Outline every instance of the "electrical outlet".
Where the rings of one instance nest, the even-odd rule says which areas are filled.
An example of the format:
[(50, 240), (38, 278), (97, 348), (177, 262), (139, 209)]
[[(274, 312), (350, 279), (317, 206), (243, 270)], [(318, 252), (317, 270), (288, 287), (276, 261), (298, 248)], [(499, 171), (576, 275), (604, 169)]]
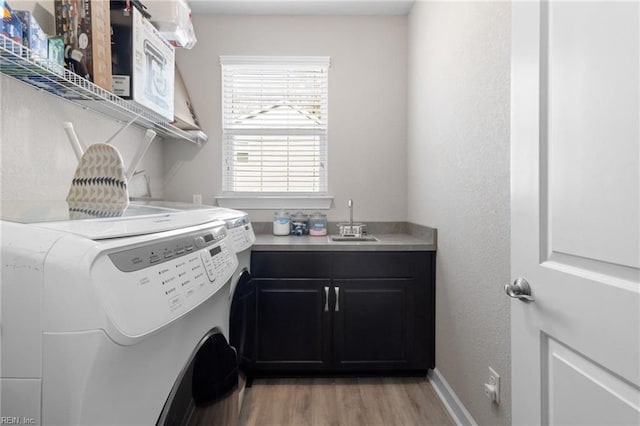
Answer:
[(489, 382), (484, 384), (484, 392), (488, 399), (493, 400), (496, 404), (500, 404), (500, 376), (493, 368), (489, 367)]
[(193, 205), (194, 204), (201, 205), (202, 203), (202, 195), (200, 194), (192, 194)]

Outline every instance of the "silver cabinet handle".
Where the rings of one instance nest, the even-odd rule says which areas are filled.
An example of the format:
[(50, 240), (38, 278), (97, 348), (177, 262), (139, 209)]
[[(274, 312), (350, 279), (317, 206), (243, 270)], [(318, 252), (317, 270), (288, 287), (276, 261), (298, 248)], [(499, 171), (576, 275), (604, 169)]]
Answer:
[(335, 287), (335, 293), (336, 297), (335, 306), (335, 312), (339, 312), (339, 295), (340, 289), (339, 287)]
[(504, 288), (505, 292), (508, 296), (512, 298), (516, 298), (522, 301), (528, 302), (532, 302), (535, 300), (531, 295), (531, 288), (528, 282), (523, 278), (519, 277), (511, 284), (506, 284)]
[(329, 287), (327, 286), (324, 287), (325, 295), (325, 302), (324, 311), (327, 312), (329, 311)]

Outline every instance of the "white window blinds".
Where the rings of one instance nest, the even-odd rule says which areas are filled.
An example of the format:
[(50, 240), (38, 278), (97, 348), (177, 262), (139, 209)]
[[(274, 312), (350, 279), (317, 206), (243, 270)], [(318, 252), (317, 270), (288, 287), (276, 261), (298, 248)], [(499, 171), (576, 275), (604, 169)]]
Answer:
[(223, 154), (223, 190), (227, 193), (270, 193), (323, 194), (327, 192), (327, 126), (329, 57), (250, 57), (222, 56), (220, 60), (222, 69)]

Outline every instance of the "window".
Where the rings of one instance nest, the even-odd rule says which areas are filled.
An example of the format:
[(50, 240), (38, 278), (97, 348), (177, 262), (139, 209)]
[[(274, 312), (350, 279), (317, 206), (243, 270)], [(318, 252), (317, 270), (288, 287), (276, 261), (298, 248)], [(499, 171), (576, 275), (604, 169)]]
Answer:
[(254, 57), (222, 56), (220, 60), (222, 69), (223, 155), (223, 190), (225, 194), (284, 195), (322, 195), (327, 193), (327, 141), (328, 77), (329, 57)]

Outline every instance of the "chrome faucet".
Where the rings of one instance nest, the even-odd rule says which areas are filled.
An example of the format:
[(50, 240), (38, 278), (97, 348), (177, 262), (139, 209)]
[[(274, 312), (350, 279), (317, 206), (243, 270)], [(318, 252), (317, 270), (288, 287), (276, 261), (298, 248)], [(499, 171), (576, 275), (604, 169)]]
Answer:
[(353, 200), (349, 199), (347, 204), (349, 209), (349, 222), (347, 223), (343, 222), (338, 224), (340, 236), (342, 239), (347, 237), (352, 238), (362, 238), (366, 234), (365, 227), (366, 225), (362, 223), (354, 223), (353, 216)]

